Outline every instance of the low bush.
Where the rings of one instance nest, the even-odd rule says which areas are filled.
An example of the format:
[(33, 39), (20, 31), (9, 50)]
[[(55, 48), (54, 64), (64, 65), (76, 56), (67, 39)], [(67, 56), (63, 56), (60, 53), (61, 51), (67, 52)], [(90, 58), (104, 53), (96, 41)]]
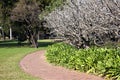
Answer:
[(92, 73), (96, 75), (100, 75), (104, 77), (113, 79), (118, 80), (120, 79), (120, 51), (119, 49), (103, 48), (94, 47), (87, 49), (79, 49), (79, 50), (67, 44), (62, 43), (58, 43), (48, 47), (46, 55), (47, 56), (47, 60), (51, 63), (56, 64), (54, 65), (59, 65), (72, 69), (78, 70), (82, 72)]

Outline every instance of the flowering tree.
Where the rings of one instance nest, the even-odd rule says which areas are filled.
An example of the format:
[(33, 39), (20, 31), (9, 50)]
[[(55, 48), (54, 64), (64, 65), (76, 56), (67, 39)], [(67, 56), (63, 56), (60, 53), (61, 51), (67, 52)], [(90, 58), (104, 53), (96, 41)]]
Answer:
[(58, 35), (59, 35), (66, 40), (71, 44), (77, 47), (78, 48), (84, 48), (88, 47), (92, 44), (101, 45), (105, 43), (107, 39), (108, 40), (114, 40), (118, 39), (120, 30), (120, 1), (118, 0), (68, 0), (66, 4), (64, 6), (57, 9), (51, 13), (45, 18), (49, 26), (53, 31), (54, 32)]

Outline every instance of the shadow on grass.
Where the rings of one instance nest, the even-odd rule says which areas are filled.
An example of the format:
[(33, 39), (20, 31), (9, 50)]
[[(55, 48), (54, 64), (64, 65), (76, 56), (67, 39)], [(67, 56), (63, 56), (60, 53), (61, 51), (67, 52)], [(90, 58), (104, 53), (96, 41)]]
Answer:
[(48, 47), (50, 45), (54, 44), (56, 42), (40, 42), (38, 43), (39, 47)]
[(17, 41), (15, 40), (8, 40), (2, 41), (1, 39), (0, 43), (9, 43)]
[[(0, 48), (9, 48), (22, 47), (31, 47), (31, 45), (30, 45), (26, 42), (24, 42), (20, 44), (18, 44), (18, 42), (14, 40), (11, 40), (7, 41), (0, 41)], [(46, 47), (53, 44), (55, 43), (51, 41), (44, 41), (40, 42), (39, 40), (38, 45), (39, 43), (39, 47)], [(34, 47), (33, 46), (33, 48), (34, 48)]]
[(12, 48), (17, 47), (21, 47), (25, 45), (27, 46), (27, 43), (22, 43), (20, 46), (17, 41), (13, 40), (9, 40), (7, 41), (0, 41), (0, 48)]

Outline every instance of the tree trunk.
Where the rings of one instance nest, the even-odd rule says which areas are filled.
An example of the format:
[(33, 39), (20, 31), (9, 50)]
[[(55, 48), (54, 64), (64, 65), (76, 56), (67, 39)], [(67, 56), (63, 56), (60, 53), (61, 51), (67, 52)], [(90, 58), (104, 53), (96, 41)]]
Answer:
[(38, 48), (38, 46), (37, 37), (35, 35), (31, 35), (31, 42), (33, 47)]
[(2, 30), (2, 35), (4, 41), (5, 39), (5, 35), (3, 29)]
[(10, 26), (10, 40), (12, 40), (12, 28)]
[(39, 35), (40, 37), (40, 31), (38, 31), (38, 36), (37, 34), (38, 37), (38, 41), (40, 39)]

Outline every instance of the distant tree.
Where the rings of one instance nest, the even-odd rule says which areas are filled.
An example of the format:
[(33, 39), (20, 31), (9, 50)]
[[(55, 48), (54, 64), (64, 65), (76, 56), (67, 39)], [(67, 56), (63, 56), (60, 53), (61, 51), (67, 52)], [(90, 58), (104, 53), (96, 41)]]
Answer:
[[(2, 26), (2, 28), (4, 31), (4, 32), (9, 34), (9, 33), (9, 28), (11, 32), (11, 24), (10, 17), (11, 11), (15, 4), (18, 0), (0, 0), (0, 26)], [(10, 36), (12, 37), (12, 34), (11, 35), (12, 32), (10, 34), (11, 34)], [(5, 36), (4, 37), (5, 39)]]
[(46, 19), (48, 23), (48, 27), (54, 30), (52, 31), (59, 35), (67, 41), (72, 45), (76, 46), (78, 48), (84, 48), (88, 47), (93, 44), (98, 45), (98, 46), (103, 44), (109, 40), (118, 39), (120, 36), (120, 13), (120, 1), (118, 0), (67, 0), (67, 3), (63, 6), (50, 13), (45, 19)]
[(42, 9), (42, 11), (40, 15), (41, 20), (43, 17), (44, 19), (44, 15), (45, 16), (58, 7), (62, 6), (63, 5), (65, 4), (63, 3), (67, 1), (65, 0), (40, 0), (41, 5)]
[(24, 36), (28, 36), (27, 37), (32, 45), (37, 48), (38, 47), (37, 36), (40, 26), (39, 24), (40, 22), (39, 17), (38, 17), (40, 13), (40, 9), (39, 5), (38, 5), (36, 0), (20, 0), (16, 5), (16, 6), (12, 11), (12, 13), (11, 20), (15, 22), (15, 23), (19, 23), (21, 25), (18, 27), (22, 27), (26, 35)]

